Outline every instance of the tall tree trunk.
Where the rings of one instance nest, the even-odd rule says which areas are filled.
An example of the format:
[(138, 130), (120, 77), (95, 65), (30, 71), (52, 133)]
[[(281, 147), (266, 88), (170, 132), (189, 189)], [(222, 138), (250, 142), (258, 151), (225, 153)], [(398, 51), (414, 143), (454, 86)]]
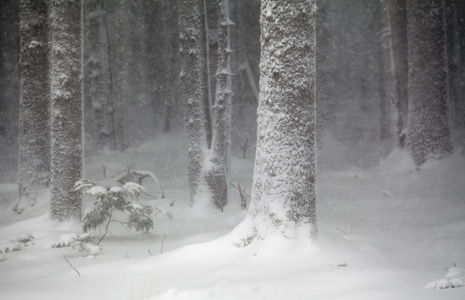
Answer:
[(18, 170), (19, 202), (15, 205), (14, 210), (20, 213), (26, 208), (35, 204), (40, 190), (48, 186), (50, 179), (50, 129), (49, 124), (50, 96), (49, 65), (48, 61), (49, 47), (48, 0), (21, 0), (21, 21), (20, 25), (21, 43), (20, 51), (21, 55), (20, 62), (21, 82), (19, 120), (19, 161)]
[(188, 166), (188, 180), (190, 188), (190, 194), (191, 204), (202, 192), (198, 191), (202, 174), (202, 168), (208, 147), (207, 138), (207, 129), (205, 99), (207, 91), (205, 77), (206, 72), (205, 51), (205, 40), (202, 33), (203, 23), (203, 4), (202, 0), (180, 0), (180, 21), (181, 61), (181, 83), (183, 98), (186, 141)]
[(216, 92), (215, 103), (213, 107), (213, 115), (212, 142), (209, 154), (210, 164), (207, 165), (207, 170), (205, 170), (206, 182), (210, 190), (213, 203), (218, 208), (222, 209), (227, 204), (228, 198), (227, 180), (229, 168), (230, 131), (231, 115), (231, 102), (232, 90), (230, 78), (231, 74), (230, 55), (233, 51), (230, 49), (229, 32), (229, 27), (234, 24), (229, 18), (229, 0), (220, 0), (218, 8), (218, 28), (217, 49), (218, 53), (217, 57), (216, 78)]
[(386, 31), (387, 31), (385, 2), (381, 2), (375, 12), (375, 21), (377, 26), (378, 42), (377, 52), (378, 68), (378, 89), (380, 108), (380, 140), (383, 141), (390, 137), (390, 125), (389, 102), (387, 90), (388, 82), (386, 75), (389, 65), (388, 61), (386, 59), (386, 49), (388, 49), (386, 41)]
[(52, 6), (51, 81), (51, 194), (51, 212), (53, 219), (64, 220), (74, 217), (80, 218), (81, 212), (81, 198), (79, 193), (74, 190), (74, 184), (81, 178), (82, 170), (82, 94), (81, 61), (81, 0), (72, 1), (51, 1)]
[(394, 96), (392, 100), (393, 108), (393, 122), (394, 138), (396, 146), (403, 148), (405, 145), (405, 136), (402, 135), (402, 132), (407, 125), (408, 89), (408, 54), (407, 31), (407, 19), (406, 0), (387, 0), (388, 6), (389, 23), (391, 34), (391, 46), (392, 66), (394, 81)]
[(260, 100), (258, 111), (258, 136), (251, 202), (248, 217), (253, 229), (242, 241), (245, 246), (255, 238), (261, 239), (274, 232), (287, 237), (294, 237), (299, 233), (310, 238), (316, 234), (315, 193), (315, 164), (316, 152), (315, 93), (315, 16), (316, 8), (315, 1), (306, 1), (284, 0), (280, 1), (262, 0), (260, 25), (261, 23)]
[(20, 1), (16, 0), (5, 0), (0, 7), (0, 105), (0, 137), (4, 141), (0, 146), (0, 151), (2, 154), (0, 157), (0, 165), (2, 165), (0, 172), (0, 179), (6, 182), (17, 182), (17, 175), (18, 133), (18, 117), (20, 92), (20, 74), (19, 70), (20, 50)]
[(115, 149), (115, 142), (113, 138), (113, 111), (110, 87), (109, 52), (107, 24), (105, 19), (104, 0), (85, 0), (85, 15), (84, 19), (85, 33), (85, 50), (86, 54), (84, 68), (84, 91), (85, 103), (89, 103), (84, 107), (90, 111), (89, 125), (93, 143), (97, 149), (107, 148), (113, 150)]
[(128, 45), (128, 37), (129, 35), (127, 14), (129, 9), (128, 0), (121, 0), (116, 3), (112, 2), (111, 5), (115, 5), (114, 12), (114, 23), (112, 23), (113, 32), (110, 31), (114, 38), (113, 42), (110, 46), (110, 63), (113, 67), (110, 71), (112, 74), (113, 85), (112, 83), (113, 93), (112, 97), (113, 111), (113, 136), (116, 150), (123, 151), (128, 148), (128, 143), (127, 128), (128, 124), (127, 115), (127, 108), (129, 93), (128, 75), (129, 67), (129, 60), (127, 51)]
[(445, 154), (452, 151), (451, 139), (448, 119), (446, 91), (447, 84), (445, 46), (444, 13), (442, 0), (427, 0), (421, 1), (407, 0), (408, 18), (409, 80), (408, 90), (409, 94), (409, 118), (407, 142), (407, 148), (412, 155), (416, 165), (421, 166), (428, 158), (439, 158)]
[(165, 34), (165, 49), (163, 53), (166, 63), (166, 87), (164, 97), (163, 132), (169, 132), (171, 129), (171, 125), (176, 103), (176, 92), (178, 88), (178, 76), (179, 72), (178, 68), (179, 64), (179, 7), (179, 0), (172, 0), (165, 3), (165, 7), (166, 15), (163, 26)]

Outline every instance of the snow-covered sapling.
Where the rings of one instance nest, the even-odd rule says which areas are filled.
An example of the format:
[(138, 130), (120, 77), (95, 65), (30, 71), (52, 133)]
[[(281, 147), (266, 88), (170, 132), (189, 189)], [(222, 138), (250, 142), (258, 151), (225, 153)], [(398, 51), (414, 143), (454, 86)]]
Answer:
[[(80, 191), (94, 198), (93, 207), (87, 210), (83, 218), (83, 231), (87, 232), (104, 224), (104, 232), (97, 244), (98, 246), (108, 233), (108, 229), (111, 222), (116, 222), (126, 226), (131, 229), (133, 228), (139, 231), (143, 231), (147, 232), (153, 229), (153, 222), (150, 215), (155, 215), (160, 213), (165, 215), (172, 219), (171, 214), (162, 209), (152, 205), (148, 205), (140, 203), (134, 203), (130, 200), (138, 200), (138, 195), (147, 193), (146, 189), (139, 184), (132, 182), (127, 182), (121, 186), (114, 186), (109, 188), (97, 185), (93, 182), (85, 179), (83, 179), (75, 183), (75, 190)], [(127, 220), (123, 221), (114, 219), (114, 213), (117, 211), (122, 212), (127, 215)]]

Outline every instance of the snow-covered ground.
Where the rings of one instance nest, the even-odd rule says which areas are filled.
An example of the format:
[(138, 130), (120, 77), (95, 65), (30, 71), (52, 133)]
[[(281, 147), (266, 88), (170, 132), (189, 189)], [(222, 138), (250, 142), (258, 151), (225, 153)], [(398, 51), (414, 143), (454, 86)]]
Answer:
[[(465, 288), (429, 289), (425, 287), (445, 286), (452, 282), (456, 285), (464, 281), (465, 253), (465, 154), (460, 150), (442, 160), (429, 162), (418, 172), (409, 156), (402, 152), (395, 152), (374, 167), (363, 169), (353, 168), (342, 170), (320, 168), (318, 174), (318, 237), (311, 241), (303, 239), (287, 240), (276, 236), (256, 242), (245, 248), (234, 246), (239, 237), (234, 229), (244, 218), (247, 213), (241, 209), (237, 190), (232, 189), (232, 198), (224, 212), (189, 207), (182, 134), (163, 136), (120, 154), (106, 153), (86, 163), (86, 178), (97, 180), (103, 179), (102, 163), (109, 177), (128, 168), (152, 171), (159, 177), (167, 199), (147, 201), (172, 212), (174, 220), (159, 215), (154, 218), (155, 230), (149, 234), (135, 233), (115, 223), (101, 245), (104, 251), (97, 257), (84, 257), (81, 253), (63, 248), (50, 248), (63, 234), (80, 233), (81, 224), (76, 221), (57, 223), (48, 216), (47, 195), (33, 208), (18, 216), (9, 209), (11, 203), (0, 200), (0, 250), (19, 250), (0, 254), (0, 299), (237, 299), (355, 299), (359, 300), (400, 299), (465, 299)], [(232, 182), (238, 182), (250, 192), (253, 160), (233, 157)], [(0, 191), (6, 198), (13, 198), (17, 186), (2, 184)], [(149, 193), (157, 191), (148, 184)], [(90, 199), (86, 199), (84, 206), (90, 205)]]

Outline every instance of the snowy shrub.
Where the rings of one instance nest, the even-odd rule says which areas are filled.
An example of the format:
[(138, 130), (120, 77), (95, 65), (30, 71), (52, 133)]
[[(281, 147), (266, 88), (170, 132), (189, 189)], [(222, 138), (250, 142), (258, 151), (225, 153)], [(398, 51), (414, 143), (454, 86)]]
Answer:
[[(90, 181), (84, 179), (75, 183), (75, 191), (82, 191), (86, 194), (94, 198), (93, 207), (85, 212), (83, 219), (83, 231), (87, 232), (100, 226), (105, 223), (105, 232), (96, 245), (99, 245), (108, 232), (108, 227), (111, 222), (116, 222), (126, 226), (137, 231), (143, 231), (147, 232), (153, 228), (153, 222), (150, 216), (161, 213), (167, 216), (171, 219), (172, 217), (169, 213), (155, 206), (147, 205), (139, 203), (134, 203), (130, 200), (138, 200), (138, 195), (147, 193), (144, 187), (134, 182), (128, 182), (121, 186), (114, 186), (108, 189), (105, 187), (99, 186)], [(127, 220), (123, 221), (114, 219), (114, 213), (117, 211), (122, 212), (127, 216)]]
[[(9, 258), (8, 254), (22, 250), (23, 248), (28, 246), (32, 244), (34, 244), (34, 236), (30, 234), (25, 234), (27, 235), (22, 235), (17, 237), (11, 238), (6, 242), (0, 242), (0, 262), (4, 261)], [(2, 256), (5, 255), (7, 256)]]
[(94, 236), (90, 235), (91, 234), (84, 233), (78, 236), (78, 235), (74, 233), (66, 234), (61, 236), (59, 240), (51, 245), (52, 248), (58, 248), (69, 247), (73, 250), (77, 250), (80, 252), (91, 255), (96, 256), (100, 254), (102, 250), (100, 246), (96, 244), (94, 240)]
[(440, 289), (453, 288), (464, 287), (465, 285), (465, 269), (456, 267), (452, 268), (450, 268), (443, 278), (439, 279), (439, 280), (428, 283), (425, 287), (429, 289)]

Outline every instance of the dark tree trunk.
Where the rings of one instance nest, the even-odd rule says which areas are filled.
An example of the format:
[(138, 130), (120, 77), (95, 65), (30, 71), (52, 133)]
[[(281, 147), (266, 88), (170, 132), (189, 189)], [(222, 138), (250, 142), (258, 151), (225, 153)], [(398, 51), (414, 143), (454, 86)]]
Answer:
[(48, 1), (41, 1), (21, 0), (21, 15), (20, 32), (21, 36), (20, 61), (21, 84), (19, 118), (19, 159), (18, 172), (19, 200), (14, 209), (20, 213), (26, 208), (35, 204), (40, 190), (48, 186), (50, 179), (50, 129), (49, 125), (50, 103), (49, 62), (49, 27), (48, 20), (49, 8)]
[(442, 0), (427, 0), (421, 1), (407, 0), (408, 18), (409, 82), (408, 88), (409, 96), (409, 118), (407, 142), (407, 148), (412, 155), (417, 166), (421, 166), (428, 158), (439, 158), (452, 151), (451, 138), (448, 120), (447, 89), (447, 82), (445, 46), (444, 13)]

